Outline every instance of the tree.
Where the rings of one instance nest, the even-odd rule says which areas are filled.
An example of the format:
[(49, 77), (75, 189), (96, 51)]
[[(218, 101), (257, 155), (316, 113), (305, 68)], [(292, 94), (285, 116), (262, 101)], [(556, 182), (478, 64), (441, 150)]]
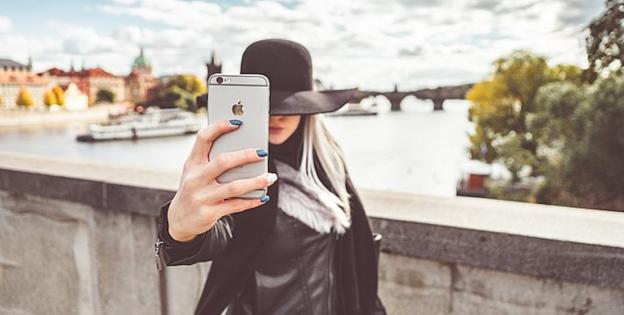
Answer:
[(158, 86), (154, 95), (147, 103), (152, 106), (157, 106), (163, 108), (168, 108), (175, 107), (193, 112), (197, 111), (196, 98), (197, 96), (206, 92), (206, 88), (201, 79), (194, 75), (177, 75), (170, 78)]
[(624, 96), (624, 78), (612, 73), (609, 77), (599, 79), (591, 86), (580, 86), (567, 83), (552, 83), (541, 89), (538, 96), (539, 108), (529, 121), (529, 129), (538, 134), (539, 152), (550, 158), (545, 165), (546, 180), (537, 194), (537, 202), (561, 204), (565, 205), (618, 210), (624, 210), (624, 135), (624, 129), (620, 126), (624, 118), (624, 103), (620, 101)]
[(605, 10), (600, 16), (591, 22), (588, 28), (589, 32), (586, 42), (586, 46), (590, 70), (592, 75), (591, 79), (595, 79), (597, 74), (606, 71), (612, 71), (622, 73), (622, 68), (624, 65), (624, 25), (622, 22), (624, 18), (624, 0), (607, 0)]
[(113, 103), (115, 99), (115, 94), (113, 91), (106, 89), (99, 89), (97, 93), (96, 94), (96, 102)]
[(16, 105), (21, 106), (27, 107), (31, 107), (34, 106), (34, 101), (31, 94), (30, 93), (27, 88), (23, 87), (19, 89), (19, 92), (16, 101)]
[(64, 95), (64, 90), (59, 86), (57, 85), (53, 87), (52, 91), (55, 95), (57, 102), (58, 105), (64, 105), (65, 96)]
[(206, 87), (201, 79), (194, 75), (177, 75), (169, 80), (168, 85), (171, 86), (176, 86), (183, 90), (195, 95), (201, 94), (206, 92)]
[(56, 97), (56, 95), (51, 89), (46, 91), (45, 92), (43, 97), (44, 101), (44, 104), (48, 106), (54, 105), (58, 105), (58, 101)]
[(519, 181), (521, 172), (529, 166), (531, 176), (540, 175), (541, 158), (537, 153), (537, 145), (534, 134), (527, 129), (527, 117), (536, 110), (535, 98), (540, 88), (549, 82), (562, 81), (568, 81), (580, 84), (582, 80), (582, 70), (572, 65), (561, 65), (549, 67), (545, 58), (525, 51), (515, 51), (511, 55), (499, 59), (494, 62), (494, 71), (490, 79), (477, 84), (467, 93), (467, 97), (473, 104), (469, 111), (469, 119), (476, 124), (476, 132), (470, 137), (471, 145), (470, 151), (472, 158), (483, 160), (489, 163), (497, 161), (505, 165), (512, 173), (514, 182)]

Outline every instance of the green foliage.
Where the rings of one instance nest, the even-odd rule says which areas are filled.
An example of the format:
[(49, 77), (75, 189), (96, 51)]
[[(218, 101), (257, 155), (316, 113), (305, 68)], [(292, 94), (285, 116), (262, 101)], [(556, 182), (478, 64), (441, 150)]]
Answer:
[(567, 140), (577, 136), (583, 132), (572, 127), (573, 117), (575, 112), (583, 101), (585, 97), (583, 89), (576, 85), (569, 82), (556, 82), (545, 85), (540, 91), (537, 97), (537, 102), (538, 106), (535, 112), (528, 115), (528, 125), (530, 132), (535, 135), (537, 142), (557, 149), (561, 149)]
[(589, 87), (581, 87), (566, 83), (551, 84), (541, 89), (538, 98), (540, 109), (531, 119), (529, 126), (533, 132), (540, 134), (538, 139), (540, 150), (548, 159), (544, 166), (546, 180), (537, 195), (537, 200), (541, 202), (606, 209), (624, 210), (624, 135), (622, 124), (624, 118), (624, 78), (614, 75), (599, 80)]
[(152, 106), (158, 106), (163, 108), (174, 107), (195, 112), (197, 111), (195, 100), (197, 96), (206, 92), (206, 88), (201, 79), (194, 75), (177, 75), (170, 78), (158, 86), (155, 94), (147, 103)]
[(169, 86), (176, 86), (183, 90), (192, 94), (198, 95), (206, 92), (206, 88), (202, 80), (197, 77), (198, 76), (192, 75), (176, 75), (169, 80), (168, 83)]
[(34, 106), (34, 101), (31, 94), (28, 90), (27, 88), (23, 87), (19, 90), (19, 93), (16, 99), (16, 105), (21, 106), (27, 107), (31, 107)]
[(99, 89), (97, 93), (96, 94), (96, 102), (98, 103), (102, 102), (103, 103), (113, 103), (115, 100), (116, 95), (113, 91), (106, 89)]
[(596, 77), (596, 74), (605, 71), (612, 71), (622, 73), (622, 68), (624, 64), (624, 25), (622, 22), (624, 19), (624, 0), (607, 0), (605, 11), (588, 26), (589, 34), (586, 40), (586, 44), (588, 59), (592, 75), (592, 79)]
[(490, 183), (490, 196), (526, 201), (535, 199), (539, 202), (584, 207), (624, 210), (624, 129), (621, 124), (624, 120), (624, 79), (615, 73), (597, 80), (591, 85), (583, 84), (584, 71), (575, 66), (565, 65), (549, 66), (544, 58), (524, 52), (515, 52), (509, 56), (497, 60), (491, 79), (477, 84), (468, 92), (467, 97), (473, 104), (469, 112), (470, 118), (476, 124), (475, 133), (469, 138), (472, 144), (470, 151), (473, 158), (504, 164), (514, 176), (510, 184)]
[(473, 158), (489, 162), (498, 161), (504, 164), (512, 173), (514, 182), (519, 182), (521, 173), (528, 169), (530, 175), (541, 175), (541, 170), (540, 166), (542, 161), (537, 151), (536, 135), (529, 131), (527, 127), (527, 119), (536, 109), (536, 96), (540, 88), (550, 82), (567, 81), (579, 84), (582, 82), (582, 69), (572, 65), (560, 65), (549, 67), (545, 58), (525, 51), (515, 51), (511, 55), (496, 60), (494, 64), (495, 69), (490, 80), (483, 81), (477, 84), (467, 93), (467, 97), (473, 104), (469, 111), (469, 119), (476, 124), (476, 132), (470, 137), (471, 145), (470, 152)]

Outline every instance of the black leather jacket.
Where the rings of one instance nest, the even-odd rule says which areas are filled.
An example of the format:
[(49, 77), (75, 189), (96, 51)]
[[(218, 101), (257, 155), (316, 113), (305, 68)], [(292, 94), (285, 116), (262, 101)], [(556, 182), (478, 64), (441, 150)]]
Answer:
[[(340, 291), (341, 297), (337, 297), (336, 289), (342, 282), (338, 280), (357, 270), (344, 268), (340, 263), (349, 257), (360, 263), (357, 254), (344, 254), (346, 244), (342, 237), (337, 242), (333, 233), (319, 233), (276, 207), (275, 224), (261, 244), (260, 253), (254, 260), (254, 266), (250, 275), (246, 277), (243, 285), (227, 299), (220, 300), (229, 306), (229, 314), (235, 315), (244, 314), (334, 314), (336, 303), (343, 307), (344, 291)], [(187, 243), (176, 242), (168, 233), (167, 213), (170, 201), (161, 207), (159, 237), (156, 244), (157, 259), (160, 267), (191, 264), (201, 261), (216, 260), (213, 264), (220, 262), (221, 269), (228, 260), (223, 258), (225, 254), (239, 253), (232, 250), (235, 240), (234, 236), (243, 233), (253, 230), (261, 216), (249, 222), (239, 221), (233, 216), (224, 216), (209, 230)], [(366, 233), (367, 224), (359, 199), (354, 204), (359, 226)], [(211, 269), (211, 275), (216, 277), (207, 286), (221, 292), (218, 288), (224, 287), (231, 278), (221, 279), (225, 282), (215, 288), (215, 281), (221, 273), (213, 273)], [(383, 306), (377, 296), (373, 314), (386, 314)], [(212, 304), (201, 304), (197, 314)], [(237, 223), (246, 223), (246, 228), (241, 227), (237, 234)], [(270, 208), (257, 208), (256, 213), (263, 210), (265, 216)], [(335, 273), (339, 266), (343, 267), (340, 274)], [(356, 194), (349, 180), (350, 191)], [(378, 258), (367, 256), (367, 261)]]
[[(275, 227), (266, 242), (254, 274), (243, 291), (239, 293), (229, 305), (227, 315), (276, 314), (316, 314), (331, 315), (336, 314), (335, 306), (337, 302), (337, 296), (335, 278), (335, 255), (336, 233), (325, 234), (319, 233), (280, 210), (277, 215)], [(218, 221), (212, 229), (187, 243), (175, 241), (168, 233), (163, 233), (166, 249), (161, 253), (166, 264), (176, 264), (184, 262), (171, 260), (170, 256), (184, 257), (203, 247), (204, 252), (209, 251), (216, 257), (226, 247), (235, 230), (231, 216), (225, 216)], [(168, 202), (164, 207), (168, 207)]]
[(321, 234), (280, 210), (277, 215), (275, 228), (268, 238), (254, 273), (245, 289), (230, 303), (227, 315), (276, 314), (315, 314), (332, 315), (336, 314), (337, 293), (335, 279), (336, 272), (334, 254), (336, 238), (334, 233)]

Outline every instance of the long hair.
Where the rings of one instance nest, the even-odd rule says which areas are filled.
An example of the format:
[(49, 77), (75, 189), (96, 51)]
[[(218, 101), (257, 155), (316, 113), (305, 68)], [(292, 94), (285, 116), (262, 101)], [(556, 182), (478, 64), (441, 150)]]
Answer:
[[(304, 115), (303, 147), (303, 152), (300, 167), (300, 173), (304, 180), (316, 188), (320, 192), (319, 196), (322, 202), (333, 210), (344, 212), (346, 221), (343, 225), (349, 225), (351, 218), (351, 212), (349, 199), (351, 197), (347, 190), (346, 181), (346, 170), (344, 154), (338, 143), (325, 124), (322, 113), (312, 115)], [(323, 184), (319, 178), (314, 163), (314, 157), (316, 156), (321, 167), (326, 174), (330, 184), (335, 193)]]

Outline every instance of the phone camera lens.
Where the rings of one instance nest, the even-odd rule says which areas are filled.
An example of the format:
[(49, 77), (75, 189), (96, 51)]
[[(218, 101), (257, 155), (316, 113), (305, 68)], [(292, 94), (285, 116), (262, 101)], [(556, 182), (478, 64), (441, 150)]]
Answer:
[(221, 84), (222, 82), (223, 84), (223, 78), (221, 77), (217, 77), (216, 79), (217, 83)]

